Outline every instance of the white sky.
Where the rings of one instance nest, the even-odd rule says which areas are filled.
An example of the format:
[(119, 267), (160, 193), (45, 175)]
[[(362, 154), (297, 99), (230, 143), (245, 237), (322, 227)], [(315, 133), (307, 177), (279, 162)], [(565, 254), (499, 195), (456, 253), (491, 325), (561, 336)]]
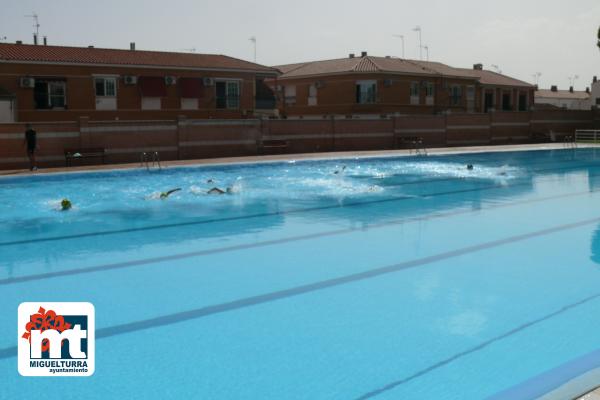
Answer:
[(253, 47), (249, 37), (257, 36), (258, 62), (267, 65), (346, 57), (349, 52), (359, 53), (364, 50), (373, 55), (401, 56), (401, 41), (393, 34), (404, 34), (406, 58), (419, 58), (418, 35), (411, 29), (418, 25), (422, 26), (423, 44), (430, 47), (430, 60), (443, 62), (456, 67), (471, 67), (473, 63), (482, 62), (488, 70), (495, 64), (508, 75), (533, 83), (533, 73), (541, 72), (540, 86), (545, 87), (555, 84), (564, 89), (569, 86), (569, 76), (580, 75), (574, 86), (581, 91), (590, 84), (593, 75), (600, 75), (600, 52), (594, 42), (600, 19), (600, 0), (413, 0), (257, 0), (251, 1), (235, 0), (104, 0), (100, 1), (78, 0), (0, 0), (0, 38), (6, 36), (6, 41), (32, 41), (32, 20), (24, 15), (38, 12), (40, 19), (40, 35), (48, 35), (49, 44), (125, 48), (134, 40), (138, 49), (181, 51), (193, 48), (198, 52), (224, 54), (253, 61)]

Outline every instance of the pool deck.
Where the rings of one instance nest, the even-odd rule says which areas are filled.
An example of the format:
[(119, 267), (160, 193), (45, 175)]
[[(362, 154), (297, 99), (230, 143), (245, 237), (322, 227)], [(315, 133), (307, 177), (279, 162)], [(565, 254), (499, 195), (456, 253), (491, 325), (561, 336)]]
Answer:
[[(161, 161), (161, 167), (181, 167), (195, 165), (212, 165), (235, 164), (265, 162), (274, 162), (290, 160), (304, 160), (337, 159), (363, 157), (394, 157), (415, 155), (413, 150), (404, 149), (400, 150), (385, 150), (361, 151), (310, 153), (269, 155), (200, 159)], [(433, 155), (467, 153), (500, 152), (542, 150), (559, 150), (569, 148), (563, 143), (545, 143), (543, 144), (530, 144), (456, 147), (436, 148), (427, 149), (427, 155)], [(42, 168), (32, 172), (27, 169), (7, 170), (0, 171), (0, 176), (31, 175), (50, 173), (79, 172), (140, 168), (140, 163), (90, 165), (69, 167), (60, 167)], [(600, 147), (600, 144), (577, 144), (577, 148), (587, 148)]]

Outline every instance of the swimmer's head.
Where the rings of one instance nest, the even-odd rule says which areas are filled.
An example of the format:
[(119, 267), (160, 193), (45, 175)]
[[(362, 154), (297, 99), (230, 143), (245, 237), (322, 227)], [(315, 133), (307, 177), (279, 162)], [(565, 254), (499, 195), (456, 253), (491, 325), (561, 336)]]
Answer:
[(473, 165), (472, 164), (468, 164), (467, 167), (468, 170), (472, 170), (473, 169)]
[(63, 199), (61, 202), (61, 210), (63, 210), (63, 211), (71, 209), (72, 205), (71, 201), (67, 199)]

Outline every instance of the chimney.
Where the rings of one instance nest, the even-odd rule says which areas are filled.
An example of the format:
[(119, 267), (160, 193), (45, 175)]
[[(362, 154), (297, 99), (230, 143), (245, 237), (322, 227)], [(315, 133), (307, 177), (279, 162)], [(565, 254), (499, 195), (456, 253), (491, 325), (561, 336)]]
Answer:
[(361, 57), (366, 57), (367, 56), (367, 52), (366, 51), (362, 51), (361, 53)]
[(43, 36), (43, 45), (46, 46), (47, 46), (47, 36)]
[(34, 33), (33, 36), (33, 43), (34, 45), (38, 45), (38, 38), (37, 34)]
[(539, 90), (538, 84), (535, 84), (534, 86), (534, 90), (537, 91)]
[(133, 50), (131, 51), (135, 50), (135, 42), (130, 42), (130, 50)]
[(350, 59), (355, 58), (355, 54), (354, 53), (350, 53), (349, 56)]
[(574, 90), (573, 86), (570, 86), (569, 91), (571, 93), (575, 92), (574, 91)]
[(475, 70), (483, 70), (483, 64), (479, 63), (475, 64), (473, 66), (474, 71)]
[(92, 49), (95, 47), (92, 45), (88, 45), (88, 48)]
[(586, 87), (586, 90), (585, 90), (588, 95), (590, 92), (590, 88), (588, 87)]
[(18, 45), (20, 45), (24, 43), (20, 40), (17, 40), (16, 43)]
[(597, 76), (594, 76), (593, 79), (593, 83), (596, 83), (597, 81)]
[(553, 92), (557, 92), (557, 90), (558, 90), (556, 85), (552, 85), (551, 87), (551, 91)]

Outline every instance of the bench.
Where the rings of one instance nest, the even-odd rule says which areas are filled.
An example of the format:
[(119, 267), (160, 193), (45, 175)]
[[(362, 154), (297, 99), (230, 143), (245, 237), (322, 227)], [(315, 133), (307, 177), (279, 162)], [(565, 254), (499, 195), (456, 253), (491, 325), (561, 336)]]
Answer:
[(259, 144), (259, 148), (261, 152), (265, 152), (265, 150), (270, 150), (287, 149), (289, 145), (287, 140), (283, 140), (272, 139), (270, 140), (262, 140)]
[(97, 158), (101, 158), (103, 165), (105, 161), (105, 157), (106, 153), (104, 148), (82, 148), (78, 149), (67, 149), (64, 151), (66, 163), (67, 167), (71, 166), (74, 159)]

